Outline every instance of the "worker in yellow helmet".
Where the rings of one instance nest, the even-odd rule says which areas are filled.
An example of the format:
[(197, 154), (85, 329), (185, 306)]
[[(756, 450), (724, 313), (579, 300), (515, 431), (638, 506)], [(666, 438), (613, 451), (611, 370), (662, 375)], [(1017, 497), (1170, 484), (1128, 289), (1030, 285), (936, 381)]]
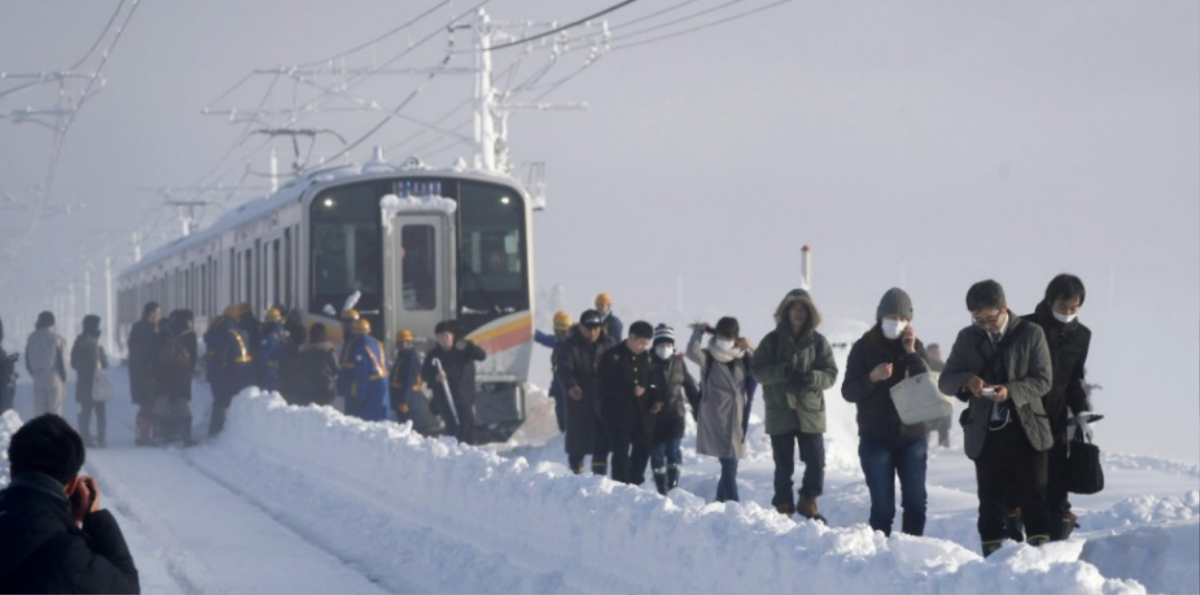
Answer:
[(351, 401), (350, 396), (353, 383), (353, 366), (349, 359), (349, 350), (352, 340), (354, 323), (361, 318), (359, 312), (352, 307), (343, 311), (341, 315), (342, 325), (341, 347), (338, 359), (340, 369), (336, 381), (336, 393), (345, 399), (345, 413), (356, 416), (357, 408)]
[[(371, 329), (370, 322), (364, 318), (360, 318), (352, 324), (353, 337), (350, 341), (349, 354), (349, 362), (352, 367), (354, 382), (347, 405), (348, 414), (352, 413), (367, 421), (385, 421), (389, 419), (389, 399), (388, 370), (384, 345), (370, 334)], [(351, 411), (351, 402), (357, 411)]]
[(416, 392), (420, 390), (421, 384), (420, 374), (421, 360), (414, 347), (414, 335), (409, 329), (403, 329), (396, 335), (396, 348), (393, 365), (390, 375), (390, 390), (391, 404), (396, 413), (396, 422), (403, 423), (409, 420), (412, 401)]
[(557, 311), (553, 317), (553, 334), (548, 334), (539, 330), (534, 332), (536, 342), (552, 350), (551, 356), (552, 378), (549, 395), (555, 402), (555, 412), (557, 424), (560, 432), (565, 432), (566, 427), (565, 412), (565, 403), (566, 393), (554, 377), (554, 373), (557, 367), (556, 357), (557, 351), (556, 347), (567, 340), (573, 325), (571, 316), (566, 311)]
[(599, 313), (604, 324), (605, 334), (618, 342), (622, 341), (624, 328), (623, 322), (612, 312), (613, 298), (607, 293), (601, 293), (596, 296), (595, 305), (595, 310)]

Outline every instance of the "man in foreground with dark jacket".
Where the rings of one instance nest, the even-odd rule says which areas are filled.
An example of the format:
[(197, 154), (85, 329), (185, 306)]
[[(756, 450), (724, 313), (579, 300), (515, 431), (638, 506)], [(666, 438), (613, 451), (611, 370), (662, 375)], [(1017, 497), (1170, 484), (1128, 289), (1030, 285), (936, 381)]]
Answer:
[(100, 509), (100, 493), (95, 480), (78, 474), (86, 457), (82, 438), (60, 416), (47, 414), (26, 423), (12, 437), (8, 450), (13, 480), (9, 487), (0, 492), (0, 593), (140, 593), (138, 573), (119, 526), (108, 511)]
[(644, 480), (645, 471), (649, 458), (650, 434), (653, 430), (653, 416), (663, 408), (662, 395), (652, 383), (652, 366), (648, 350), (654, 333), (653, 327), (645, 321), (637, 321), (630, 326), (629, 337), (614, 347), (605, 351), (598, 366), (598, 374), (601, 390), (601, 410), (612, 450), (611, 478), (615, 481), (639, 486)]

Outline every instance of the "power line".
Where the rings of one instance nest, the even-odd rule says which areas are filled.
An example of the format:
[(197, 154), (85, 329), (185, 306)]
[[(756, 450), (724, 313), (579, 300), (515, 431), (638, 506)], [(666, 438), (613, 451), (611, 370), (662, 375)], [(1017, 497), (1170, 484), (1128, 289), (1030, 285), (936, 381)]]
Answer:
[(536, 35), (529, 36), (518, 40), (490, 47), (490, 50), (499, 50), (520, 45), (555, 34), (580, 25), (605, 15), (635, 2), (638, 0), (623, 0), (623, 1), (591, 15), (585, 17)]
[(444, 0), (429, 9), (405, 23), (373, 39), (363, 43), (358, 46), (322, 60), (318, 60), (296, 65), (301, 68), (323, 64), (354, 53), (371, 46), (402, 31), (423, 19), (437, 10), (451, 3), (454, 0)]
[[(778, 0), (778, 1), (716, 21), (669, 34), (613, 47), (613, 50), (621, 50), (669, 39), (705, 29), (749, 16), (792, 1), (793, 0)], [(630, 34), (629, 36), (637, 35), (645, 31), (635, 34)], [(620, 37), (613, 41), (619, 41)]]
[(66, 69), (69, 70), (74, 70), (84, 63), (95, 51), (106, 36), (119, 15), (124, 5), (126, 0), (120, 0), (117, 6), (106, 25), (89, 50), (74, 64)]

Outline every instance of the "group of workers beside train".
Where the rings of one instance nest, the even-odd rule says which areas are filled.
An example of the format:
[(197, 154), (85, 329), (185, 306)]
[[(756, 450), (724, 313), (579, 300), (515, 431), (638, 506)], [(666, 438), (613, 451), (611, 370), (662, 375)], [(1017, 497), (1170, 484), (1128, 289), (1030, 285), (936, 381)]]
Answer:
[[(825, 521), (817, 505), (824, 486), (826, 410), (823, 394), (837, 383), (839, 372), (829, 341), (818, 331), (822, 317), (810, 293), (800, 288), (785, 295), (774, 312), (775, 328), (756, 344), (742, 335), (737, 318), (694, 324), (682, 354), (677, 352), (675, 329), (638, 320), (625, 330), (606, 293), (574, 323), (564, 311), (554, 315), (554, 335), (537, 332), (536, 341), (552, 348), (553, 396), (570, 469), (578, 475), (590, 455), (591, 471), (628, 484), (642, 484), (649, 464), (657, 490), (664, 494), (680, 484), (682, 445), (689, 408), (696, 424), (696, 451), (720, 461), (717, 501), (738, 501), (737, 462), (745, 456), (750, 407), (759, 386), (763, 388), (765, 420), (775, 463), (773, 507), (781, 514)], [(1091, 332), (1076, 318), (1087, 294), (1079, 278), (1065, 273), (1052, 279), (1035, 311), (1022, 317), (1011, 312), (1001, 284), (989, 279), (970, 286), (965, 300), (973, 322), (960, 331), (944, 364), (931, 356), (913, 328), (914, 308), (910, 296), (899, 287), (887, 290), (877, 306), (875, 324), (851, 346), (841, 387), (842, 398), (856, 405), (860, 462), (871, 499), (869, 525), (890, 535), (896, 511), (895, 480), (901, 485), (902, 532), (921, 536), (926, 523), (926, 475), (929, 426), (902, 422), (890, 390), (907, 378), (940, 368), (939, 391), (969, 404), (960, 417), (966, 453), (976, 466), (979, 512), (977, 526), (985, 555), (996, 551), (1006, 537), (1038, 544), (1067, 538), (1078, 523), (1068, 500), (1068, 429), (1072, 418), (1090, 410), (1084, 376)], [(466, 444), (472, 442), (476, 362), (487, 358), (484, 350), (464, 339), (456, 321), (444, 321), (436, 327), (437, 343), (421, 360), (409, 331), (401, 331), (390, 361), (367, 321), (351, 309), (343, 312), (345, 340), (338, 352), (321, 322), (305, 327), (297, 312), (285, 317), (282, 307), (270, 308), (260, 323), (246, 303), (230, 305), (204, 332), (207, 374), (214, 398), (209, 434), (219, 433), (234, 395), (251, 385), (278, 392), (291, 404), (330, 404), (342, 394), (345, 412), (368, 420), (407, 419), (413, 397), (424, 382), (434, 388), (430, 409), (444, 419), (447, 432)], [(199, 360), (191, 312), (176, 309), (162, 322), (160, 305), (150, 302), (128, 337), (132, 397), (137, 406), (137, 444), (191, 439), (191, 378)], [(35, 410), (61, 414), (65, 369), (65, 341), (54, 332), (53, 314), (43, 312), (27, 345), (25, 363), (34, 380)], [(108, 363), (98, 343), (100, 318), (89, 315), (70, 355), (70, 365), (79, 372), (80, 431), (87, 444), (104, 447), (104, 402), (93, 398), (90, 375)], [(0, 396), (11, 395), (16, 358), (0, 352)], [(796, 450), (805, 467), (799, 489), (793, 493)], [(99, 431), (94, 440), (88, 428), (94, 410)], [(684, 364), (685, 358), (700, 369), (698, 382)]]
[[(945, 363), (933, 356), (916, 334), (912, 299), (902, 288), (889, 288), (879, 301), (874, 325), (851, 346), (840, 388), (844, 400), (856, 404), (860, 462), (871, 499), (869, 525), (890, 536), (896, 512), (895, 481), (901, 486), (902, 533), (923, 535), (927, 508), (926, 476), (929, 433), (936, 430), (940, 444), (947, 445), (948, 419), (910, 425), (901, 421), (891, 390), (907, 378), (938, 371), (937, 390), (968, 405), (960, 416), (966, 454), (975, 463), (979, 506), (977, 526), (984, 555), (994, 553), (1006, 538), (1038, 545), (1067, 538), (1079, 524), (1068, 499), (1068, 431), (1072, 418), (1091, 410), (1084, 372), (1092, 332), (1076, 318), (1087, 294), (1081, 280), (1072, 274), (1056, 275), (1032, 313), (1019, 317), (1010, 309), (1002, 285), (991, 279), (970, 286), (965, 301), (973, 323), (960, 331)], [(819, 331), (822, 316), (809, 292), (798, 288), (785, 295), (774, 312), (775, 328), (756, 344), (741, 334), (737, 318), (693, 324), (683, 352), (677, 352), (675, 330), (666, 324), (631, 323), (625, 336), (608, 294), (601, 294), (575, 324), (564, 311), (554, 315), (554, 335), (537, 332), (536, 341), (552, 349), (553, 396), (570, 469), (579, 475), (590, 455), (592, 471), (629, 484), (642, 484), (649, 464), (657, 490), (664, 495), (680, 483), (682, 444), (689, 407), (696, 424), (696, 452), (717, 458), (721, 466), (715, 494), (718, 501), (738, 501), (737, 462), (745, 456), (750, 407), (758, 387), (763, 387), (765, 433), (769, 435), (775, 465), (773, 507), (780, 513), (825, 522), (817, 504), (824, 486), (826, 411), (824, 392), (837, 384), (839, 372), (830, 343)], [(793, 493), (796, 450), (805, 467), (799, 489)], [(698, 382), (684, 366), (684, 358), (700, 369)]]

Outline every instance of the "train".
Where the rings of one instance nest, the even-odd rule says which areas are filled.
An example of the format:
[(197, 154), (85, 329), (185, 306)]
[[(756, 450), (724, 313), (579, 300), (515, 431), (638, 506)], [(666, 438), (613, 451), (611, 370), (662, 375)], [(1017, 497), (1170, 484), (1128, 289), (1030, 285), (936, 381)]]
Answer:
[(325, 168), (300, 175), (269, 196), (248, 202), (226, 213), (211, 226), (166, 244), (120, 272), (116, 280), (117, 320), (122, 338), (139, 318), (143, 304), (155, 300), (167, 310), (185, 308), (194, 311), (198, 333), (230, 303), (247, 302), (259, 314), (277, 303), (300, 312), (306, 324), (324, 322), (336, 343), (344, 340), (339, 315), (349, 296), (359, 296), (354, 308), (371, 323), (372, 334), (394, 352), (396, 335), (402, 328), (413, 331), (418, 351), (434, 347), (434, 326), (442, 320), (457, 319), (466, 338), (481, 346), (489, 356), (477, 365), (476, 438), (481, 442), (507, 441), (525, 420), (525, 389), (532, 352), (534, 315), (532, 199), (526, 188), (507, 175), (459, 167), (435, 169), (413, 157), (397, 165), (386, 163), (379, 153), (368, 163)]

